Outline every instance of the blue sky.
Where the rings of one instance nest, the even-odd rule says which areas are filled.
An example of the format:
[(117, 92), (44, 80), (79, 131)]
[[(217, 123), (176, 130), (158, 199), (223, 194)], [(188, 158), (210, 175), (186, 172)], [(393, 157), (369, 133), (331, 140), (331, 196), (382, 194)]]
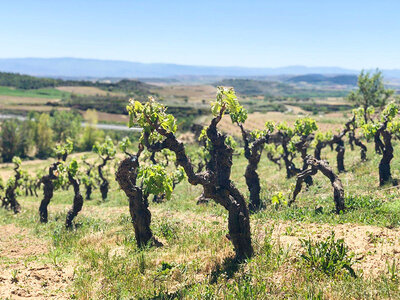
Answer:
[(352, 0), (318, 1), (292, 1), (288, 0), (260, 1), (127, 1), (120, 0), (98, 1), (90, 0), (14, 1), (0, 0), (0, 57), (75, 57), (124, 60), (143, 62), (160, 62), (199, 65), (274, 67), (293, 65), (322, 66), (338, 66), (357, 69), (366, 68), (400, 68), (400, 1), (356, 1)]

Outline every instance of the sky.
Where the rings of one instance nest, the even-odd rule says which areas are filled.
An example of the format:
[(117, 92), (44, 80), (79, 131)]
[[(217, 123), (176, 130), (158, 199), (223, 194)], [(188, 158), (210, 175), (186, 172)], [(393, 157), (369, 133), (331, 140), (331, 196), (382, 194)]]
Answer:
[(86, 0), (56, 0), (14, 1), (0, 0), (0, 58), (33, 57), (69, 57), (123, 60), (152, 63), (156, 62), (192, 65), (266, 67), (278, 67), (294, 65), (317, 66), (336, 66), (355, 69), (370, 68), (394, 69), (400, 67), (400, 1), (338, 0), (298, 1), (286, 0), (260, 1), (207, 1), (184, 1)]

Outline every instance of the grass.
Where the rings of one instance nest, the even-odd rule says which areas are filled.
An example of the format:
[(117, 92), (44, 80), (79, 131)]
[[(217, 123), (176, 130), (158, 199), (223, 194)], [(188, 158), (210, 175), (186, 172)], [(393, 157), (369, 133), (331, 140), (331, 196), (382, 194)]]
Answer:
[[(345, 164), (348, 172), (340, 175), (346, 193), (346, 202), (350, 209), (340, 216), (334, 213), (333, 192), (327, 179), (320, 174), (315, 177), (315, 183), (308, 191), (302, 190), (295, 206), (288, 208), (285, 204), (270, 205), (271, 196), (280, 192), (287, 198), (292, 190), (295, 179), (286, 180), (284, 169), (280, 170), (264, 157), (260, 163), (259, 171), (262, 187), (262, 198), (267, 207), (262, 211), (251, 216), (252, 234), (256, 256), (239, 265), (232, 261), (232, 246), (225, 236), (227, 232), (227, 215), (223, 208), (213, 203), (205, 205), (194, 205), (202, 189), (185, 183), (178, 185), (170, 201), (159, 204), (149, 203), (152, 214), (152, 229), (155, 235), (165, 246), (160, 248), (138, 249), (136, 245), (126, 198), (112, 179), (109, 199), (102, 203), (99, 191), (95, 190), (92, 201), (85, 201), (83, 209), (76, 219), (77, 227), (71, 232), (64, 228), (66, 212), (70, 207), (73, 195), (71, 191), (56, 191), (53, 199), (49, 206), (49, 224), (39, 224), (37, 211), (40, 199), (23, 196), (19, 198), (23, 207), (23, 212), (15, 217), (10, 211), (0, 210), (0, 230), (13, 224), (23, 231), (11, 239), (9, 244), (0, 243), (1, 250), (14, 249), (20, 251), (15, 245), (45, 245), (47, 250), (37, 252), (18, 258), (2, 254), (0, 264), (4, 269), (0, 274), (12, 288), (18, 286), (33, 290), (33, 285), (20, 273), (36, 264), (49, 266), (60, 272), (73, 265), (73, 279), (66, 279), (67, 288), (61, 288), (49, 279), (43, 282), (43, 292), (51, 294), (53, 288), (59, 288), (63, 296), (78, 299), (314, 299), (354, 299), (399, 298), (399, 253), (395, 252), (399, 245), (400, 209), (399, 190), (378, 188), (378, 165), (380, 157), (372, 153), (372, 144), (368, 144), (368, 162), (360, 163), (359, 152), (346, 149)], [(347, 254), (353, 253), (357, 263), (353, 266), (356, 278), (340, 272), (333, 276), (315, 267), (321, 261), (330, 261), (329, 250), (322, 255), (316, 254), (316, 249), (322, 249), (332, 231), (343, 243), (334, 249), (348, 249), (336, 263), (346, 261)], [(233, 180), (248, 199), (248, 193), (243, 176), (246, 160), (240, 156), (234, 156)], [(315, 266), (308, 268), (301, 255), (305, 253), (300, 240), (308, 240)], [(397, 143), (392, 166), (394, 177), (400, 177), (400, 148)], [(48, 165), (47, 161), (22, 165), (32, 171)], [(335, 165), (335, 153), (326, 148), (321, 155)], [(7, 164), (1, 171), (6, 172), (11, 167)]]
[(49, 88), (45, 89), (41, 89), (27, 90), (18, 89), (7, 87), (0, 86), (0, 95), (19, 97), (43, 98), (54, 99), (58, 99), (69, 96), (71, 94), (68, 92), (60, 91), (56, 89)]

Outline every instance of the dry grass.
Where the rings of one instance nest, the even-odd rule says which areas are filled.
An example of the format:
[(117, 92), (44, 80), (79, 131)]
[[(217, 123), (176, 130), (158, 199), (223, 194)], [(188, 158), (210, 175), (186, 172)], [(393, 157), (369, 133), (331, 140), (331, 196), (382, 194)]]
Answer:
[(108, 92), (96, 87), (75, 86), (59, 86), (61, 87), (56, 87), (56, 89), (64, 92), (68, 92), (81, 95), (90, 96), (108, 96), (106, 95), (113, 96), (119, 96), (124, 95), (123, 93), (109, 92)]
[(49, 102), (58, 102), (61, 100), (59, 99), (37, 98), (29, 97), (9, 96), (4, 95), (0, 95), (0, 105), (36, 105), (45, 104)]
[[(116, 114), (101, 112), (97, 112), (98, 121), (103, 122), (121, 123), (126, 124), (129, 120), (129, 116), (127, 115), (120, 114)], [(81, 114), (85, 117), (86, 112), (84, 111), (80, 111)]]
[(61, 110), (68, 111), (71, 109), (67, 107), (59, 107), (40, 105), (4, 105), (0, 104), (0, 109), (11, 111), (17, 111), (28, 112), (32, 111), (43, 112), (49, 112), (53, 110)]
[(153, 91), (157, 93), (163, 98), (168, 99), (176, 97), (188, 97), (188, 102), (200, 102), (203, 100), (209, 101), (215, 98), (216, 92), (217, 91), (216, 87), (209, 85), (172, 85), (168, 86), (164, 86), (159, 89)]

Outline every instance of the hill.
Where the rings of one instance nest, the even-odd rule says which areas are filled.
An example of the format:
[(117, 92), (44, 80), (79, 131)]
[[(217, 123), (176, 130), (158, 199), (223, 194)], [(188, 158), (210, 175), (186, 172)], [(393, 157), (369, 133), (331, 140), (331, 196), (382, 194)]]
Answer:
[(295, 76), (288, 79), (287, 82), (297, 83), (304, 82), (312, 84), (331, 84), (348, 85), (355, 86), (357, 83), (357, 76), (355, 75), (346, 75), (328, 76), (321, 74), (309, 74), (305, 75)]
[(233, 87), (237, 93), (246, 96), (255, 96), (260, 95), (269, 96), (292, 97), (302, 98), (319, 97), (341, 97), (346, 95), (348, 91), (342, 90), (330, 90), (326, 89), (306, 88), (300, 88), (292, 84), (282, 82), (266, 81), (246, 79), (224, 79), (213, 84), (216, 86), (226, 86)]

